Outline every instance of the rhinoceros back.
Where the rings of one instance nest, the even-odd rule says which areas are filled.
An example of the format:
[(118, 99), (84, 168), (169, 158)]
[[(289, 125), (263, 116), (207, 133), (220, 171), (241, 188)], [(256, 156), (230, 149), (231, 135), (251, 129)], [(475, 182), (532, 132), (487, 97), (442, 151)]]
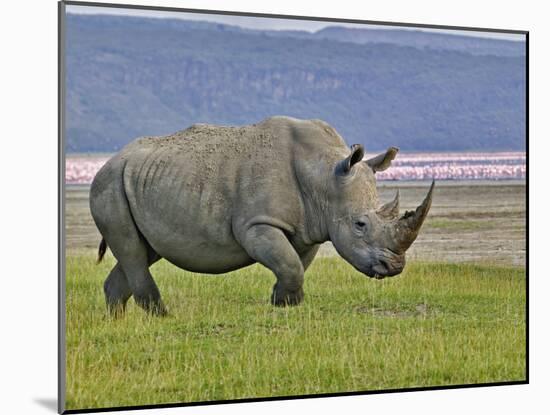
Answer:
[(238, 243), (234, 230), (246, 225), (247, 220), (264, 215), (292, 220), (296, 212), (288, 209), (288, 205), (299, 205), (299, 195), (296, 187), (290, 154), (292, 144), (282, 131), (279, 136), (261, 125), (242, 127), (218, 127), (206, 125), (196, 125), (170, 136), (141, 138), (127, 146), (119, 155), (126, 160), (123, 175), (126, 196), (136, 225), (155, 251), (169, 260), (186, 269), (205, 272), (225, 272), (242, 266), (252, 261)]

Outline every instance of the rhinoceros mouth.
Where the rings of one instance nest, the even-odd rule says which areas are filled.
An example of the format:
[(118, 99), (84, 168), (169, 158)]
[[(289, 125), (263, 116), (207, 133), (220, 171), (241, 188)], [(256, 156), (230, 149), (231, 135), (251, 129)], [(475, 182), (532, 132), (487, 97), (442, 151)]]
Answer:
[(371, 278), (378, 279), (383, 279), (387, 277), (392, 277), (401, 273), (403, 270), (405, 262), (404, 258), (396, 262), (391, 261), (387, 260), (380, 260), (381, 263), (375, 265), (370, 267), (365, 274)]

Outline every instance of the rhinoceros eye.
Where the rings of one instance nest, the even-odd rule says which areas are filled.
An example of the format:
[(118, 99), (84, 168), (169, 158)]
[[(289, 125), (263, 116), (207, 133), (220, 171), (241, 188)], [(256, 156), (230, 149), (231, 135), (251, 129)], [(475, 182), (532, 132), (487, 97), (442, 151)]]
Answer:
[(362, 221), (357, 221), (356, 220), (355, 225), (357, 228), (362, 230), (365, 229), (366, 225), (366, 223)]

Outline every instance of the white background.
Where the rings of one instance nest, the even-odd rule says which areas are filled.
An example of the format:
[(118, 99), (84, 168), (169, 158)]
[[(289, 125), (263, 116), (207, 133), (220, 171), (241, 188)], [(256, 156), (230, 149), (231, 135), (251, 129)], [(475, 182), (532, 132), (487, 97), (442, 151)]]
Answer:
[[(55, 0), (11, 1), (2, 3), (0, 15), (0, 104), (0, 219), (0, 345), (1, 413), (54, 413), (57, 378), (57, 78), (57, 6)], [(284, 0), (257, 2), (241, 0), (138, 1), (142, 4), (194, 8), (435, 24), (530, 30), (530, 239), (530, 327), (530, 385), (442, 391), (331, 398), (140, 411), (141, 414), (215, 414), (298, 413), (385, 413), (430, 414), (497, 413), (501, 414), (538, 413), (548, 410), (550, 348), (547, 297), (550, 293), (549, 277), (545, 267), (546, 243), (545, 232), (548, 228), (546, 196), (550, 193), (546, 172), (549, 134), (547, 121), (550, 116), (547, 95), (550, 72), (548, 53), (549, 15), (543, 8), (544, 2), (462, 0), (453, 2), (416, 0), (363, 2), (352, 0), (323, 2), (308, 0)]]

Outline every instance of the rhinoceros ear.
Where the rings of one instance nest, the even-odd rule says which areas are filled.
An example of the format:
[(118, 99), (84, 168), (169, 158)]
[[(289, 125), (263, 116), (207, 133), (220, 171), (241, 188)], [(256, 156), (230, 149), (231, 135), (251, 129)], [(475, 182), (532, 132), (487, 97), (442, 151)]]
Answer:
[(378, 155), (370, 159), (366, 160), (366, 162), (373, 171), (375, 173), (379, 171), (383, 171), (390, 167), (392, 161), (396, 156), (399, 149), (395, 147), (390, 147), (386, 152)]
[(337, 175), (344, 175), (349, 173), (354, 165), (362, 160), (364, 156), (364, 147), (360, 144), (353, 144), (351, 147), (351, 154), (346, 158), (340, 161), (337, 165), (335, 171)]

